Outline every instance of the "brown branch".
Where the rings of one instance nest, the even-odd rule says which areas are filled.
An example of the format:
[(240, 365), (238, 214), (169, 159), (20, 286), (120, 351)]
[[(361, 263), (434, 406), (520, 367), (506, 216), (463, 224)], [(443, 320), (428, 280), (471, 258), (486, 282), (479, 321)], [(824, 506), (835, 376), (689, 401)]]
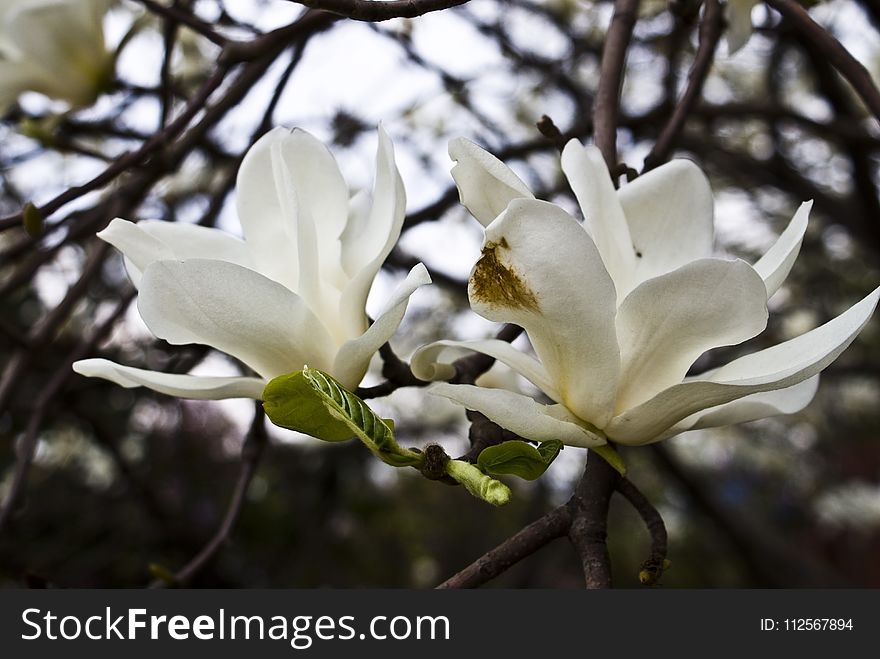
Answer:
[(439, 585), (437, 589), (454, 589), (475, 588), (487, 582), (505, 571), (515, 564), (534, 553), (553, 540), (563, 536), (568, 532), (571, 522), (571, 515), (568, 505), (563, 505), (547, 513), (518, 532), (462, 570)]
[(154, 0), (137, 0), (150, 11), (167, 19), (171, 22), (185, 25), (210, 41), (222, 47), (228, 44), (228, 39), (215, 31), (210, 24), (203, 21), (191, 12), (176, 6), (166, 6), (159, 3)]
[(668, 546), (668, 537), (666, 527), (660, 514), (647, 498), (629, 479), (623, 477), (618, 479), (616, 487), (618, 492), (631, 504), (641, 517), (649, 533), (651, 540), (650, 557), (641, 565), (640, 580), (647, 585), (654, 585), (668, 566), (667, 556)]
[[(190, 122), (204, 107), (209, 97), (224, 81), (229, 69), (224, 66), (218, 66), (214, 73), (201, 87), (178, 117), (136, 150), (123, 155), (101, 173), (85, 183), (69, 188), (38, 208), (45, 220), (62, 207), (90, 192), (102, 188), (124, 173), (142, 164), (149, 157), (167, 146), (168, 142), (184, 130)], [(22, 212), (0, 219), (0, 231), (19, 225), (22, 221)]]
[(593, 111), (593, 118), (595, 143), (602, 153), (609, 168), (613, 170), (617, 164), (617, 129), (621, 90), (626, 57), (637, 16), (639, 0), (616, 0), (614, 13), (606, 35), (602, 56), (599, 81)]
[(684, 125), (685, 121), (698, 100), (711, 66), (724, 24), (723, 14), (719, 0), (706, 0), (706, 7), (699, 31), (699, 44), (689, 76), (687, 87), (678, 102), (671, 116), (644, 162), (644, 172), (652, 169), (667, 160), (673, 145)]
[(867, 69), (835, 38), (828, 31), (813, 20), (805, 9), (794, 0), (766, 0), (766, 4), (775, 9), (787, 19), (800, 34), (808, 48), (814, 49), (823, 55), (850, 84), (876, 118), (880, 121), (880, 93)]
[(321, 10), (355, 20), (369, 22), (379, 22), (397, 18), (414, 18), (428, 13), (447, 9), (465, 4), (470, 0), (390, 0), (386, 1), (368, 0), (288, 0), (315, 10)]
[(571, 527), (568, 532), (569, 540), (580, 557), (587, 589), (611, 588), (611, 564), (607, 546), (607, 522), (610, 500), (620, 478), (618, 473), (602, 458), (594, 452), (589, 452), (585, 471), (569, 504), (572, 509)]
[[(256, 401), (254, 419), (246, 436), (242, 449), (242, 460), (238, 478), (224, 518), (215, 534), (197, 555), (188, 563), (173, 575), (173, 583), (167, 585), (177, 586), (186, 584), (213, 559), (226, 543), (234, 529), (243, 507), (247, 492), (258, 467), (267, 442), (267, 435), (265, 427), (265, 417), (260, 400)], [(154, 583), (153, 586), (157, 586), (161, 583)]]

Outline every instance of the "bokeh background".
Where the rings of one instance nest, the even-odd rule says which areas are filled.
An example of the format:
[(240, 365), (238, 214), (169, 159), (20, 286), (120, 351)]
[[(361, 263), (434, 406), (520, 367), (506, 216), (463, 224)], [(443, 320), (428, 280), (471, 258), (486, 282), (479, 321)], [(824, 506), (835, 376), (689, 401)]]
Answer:
[[(215, 225), (240, 235), (234, 207), (234, 171), (273, 103), (270, 125), (302, 126), (330, 144), (353, 187), (371, 186), (378, 121), (390, 132), (408, 194), (408, 216), (402, 239), (373, 290), (376, 304), (416, 260), (427, 264), (437, 285), (418, 291), (393, 346), (404, 359), (429, 339), (489, 337), (497, 328), (468, 310), (464, 284), (480, 248), (481, 228), (457, 202), (445, 146), (451, 137), (468, 136), (504, 159), (544, 198), (575, 208), (558, 166), (557, 148), (535, 126), (544, 114), (566, 135), (588, 140), (602, 45), (613, 4), (586, 0), (474, 0), (456, 9), (378, 24), (340, 20), (290, 43), (227, 113), (168, 162), (156, 157), (49, 218), (52, 231), (32, 239), (17, 225), (0, 231), (0, 358), (7, 395), (0, 413), (0, 500), (11, 491), (17, 450), (39, 404), (43, 412), (25, 494), (0, 539), (0, 586), (139, 587), (152, 581), (151, 564), (173, 571), (191, 559), (218, 528), (238, 476), (242, 441), (254, 415), (253, 401), (189, 402), (66, 373), (71, 353), (99, 327), (107, 329), (89, 355), (164, 371), (228, 374), (239, 366), (199, 346), (174, 347), (154, 338), (139, 319), (120, 257), (93, 237), (115, 215)], [(680, 436), (659, 445), (625, 451), (631, 477), (657, 506), (669, 527), (671, 568), (661, 581), (665, 587), (799, 587), (820, 585), (880, 586), (880, 323), (877, 318), (826, 372), (816, 399), (802, 414)], [(784, 288), (771, 299), (771, 325), (758, 339), (705, 357), (705, 365), (792, 337), (831, 319), (880, 282), (880, 128), (844, 80), (789, 23), (759, 4), (752, 13), (756, 33), (743, 49), (731, 55), (722, 39), (703, 93), (675, 144), (675, 155), (694, 159), (710, 176), (716, 198), (717, 251), (753, 261), (771, 244), (802, 200), (816, 201), (801, 255)], [(568, 497), (583, 468), (584, 451), (568, 447), (539, 482), (514, 482), (514, 502), (497, 510), (461, 491), (379, 463), (358, 443), (330, 445), (275, 428), (228, 544), (193, 580), (193, 585), (228, 587), (431, 587)], [(26, 200), (40, 203), (104, 170), (118, 155), (143, 143), (183, 106), (216, 65), (219, 48), (190, 30), (126, 0), (113, 8), (104, 21), (109, 44), (123, 43), (113, 89), (88, 108), (75, 110), (38, 94), (26, 92), (0, 122), (0, 215), (15, 213)], [(700, 2), (644, 0), (626, 67), (618, 141), (622, 161), (639, 171), (684, 86), (697, 46)], [(413, 388), (374, 402), (383, 415), (394, 415), (403, 444), (440, 441), (452, 455), (467, 450), (465, 413)], [(245, 40), (298, 20), (303, 7), (284, 0), (165, 2), (194, 13), (226, 35)], [(880, 73), (880, 4), (875, 0), (832, 0), (813, 4), (809, 11), (875, 75)], [(492, 582), (490, 586), (567, 588), (582, 585), (580, 562), (567, 542), (557, 541)], [(610, 516), (610, 548), (616, 586), (637, 587), (639, 563), (647, 557), (648, 534), (631, 508), (615, 499)], [(32, 329), (53, 313), (63, 316), (54, 331), (34, 342)], [(496, 366), (489, 376), (509, 386), (526, 387)], [(378, 361), (366, 384), (381, 381)]]

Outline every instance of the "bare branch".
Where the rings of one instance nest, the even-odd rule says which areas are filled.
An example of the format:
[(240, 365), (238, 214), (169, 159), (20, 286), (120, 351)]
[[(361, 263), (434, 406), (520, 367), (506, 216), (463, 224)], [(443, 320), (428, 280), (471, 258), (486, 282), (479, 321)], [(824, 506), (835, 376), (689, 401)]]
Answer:
[(617, 164), (616, 136), (620, 99), (626, 56), (637, 16), (639, 0), (616, 0), (614, 13), (605, 40), (602, 56), (599, 82), (593, 111), (594, 135), (596, 144), (601, 151), (610, 170), (615, 169)]
[(668, 536), (666, 528), (662, 518), (657, 510), (640, 490), (628, 478), (619, 478), (616, 486), (618, 491), (637, 511), (645, 524), (651, 539), (651, 549), (649, 558), (641, 565), (640, 580), (647, 585), (654, 585), (667, 567)]
[(366, 0), (288, 0), (312, 9), (326, 11), (355, 20), (369, 22), (379, 22), (397, 18), (414, 18), (428, 13), (447, 9), (465, 4), (470, 0), (390, 0), (386, 1)]
[(569, 504), (572, 509), (571, 527), (568, 532), (569, 539), (579, 556), (582, 564), (586, 589), (611, 588), (611, 565), (607, 545), (607, 520), (610, 502), (620, 476), (607, 462), (596, 453), (589, 452), (585, 471)]
[(226, 543), (235, 527), (241, 512), (248, 489), (258, 467), (267, 442), (267, 435), (265, 427), (265, 417), (261, 402), (256, 401), (253, 421), (242, 446), (242, 460), (238, 478), (223, 521), (214, 536), (193, 559), (173, 575), (175, 585), (185, 585), (214, 558)]
[(795, 28), (807, 42), (808, 47), (817, 49), (853, 87), (876, 118), (880, 121), (880, 92), (874, 83), (868, 70), (846, 50), (843, 45), (824, 28), (814, 21), (806, 10), (794, 0), (766, 0), (766, 4), (780, 12)]
[(454, 589), (475, 588), (491, 580), (525, 558), (531, 555), (553, 540), (563, 536), (567, 533), (571, 523), (571, 515), (567, 505), (563, 505), (549, 512), (482, 556), (473, 563), (437, 586), (438, 589)]
[(644, 172), (652, 169), (667, 160), (674, 143), (684, 125), (685, 121), (692, 111), (700, 95), (711, 66), (716, 48), (720, 39), (724, 22), (722, 9), (719, 0), (706, 0), (706, 8), (700, 27), (698, 49), (689, 75), (687, 87), (675, 108), (672, 115), (662, 131), (650, 153), (645, 159)]

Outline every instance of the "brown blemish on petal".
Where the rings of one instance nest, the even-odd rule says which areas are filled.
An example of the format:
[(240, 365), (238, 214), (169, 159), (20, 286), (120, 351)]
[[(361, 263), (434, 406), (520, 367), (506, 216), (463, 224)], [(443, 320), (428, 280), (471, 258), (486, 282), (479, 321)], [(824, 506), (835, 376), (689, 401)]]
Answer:
[(515, 271), (504, 265), (498, 257), (497, 250), (509, 248), (504, 238), (498, 243), (488, 242), (483, 248), (481, 257), (478, 261), (470, 279), (472, 297), (485, 303), (524, 309), (536, 312), (540, 310), (536, 296)]

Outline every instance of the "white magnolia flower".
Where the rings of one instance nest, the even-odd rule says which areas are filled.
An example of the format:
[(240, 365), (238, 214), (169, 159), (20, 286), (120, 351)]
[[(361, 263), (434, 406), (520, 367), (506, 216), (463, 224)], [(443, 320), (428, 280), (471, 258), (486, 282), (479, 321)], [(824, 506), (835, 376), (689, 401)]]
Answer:
[(23, 91), (35, 91), (77, 106), (90, 105), (106, 85), (112, 73), (115, 58), (106, 48), (103, 29), (103, 16), (115, 0), (0, 0), (0, 112), (4, 112)]
[(405, 192), (394, 159), (392, 144), (380, 126), (376, 178), (372, 196), (366, 190), (352, 198), (335, 160), (323, 143), (304, 131), (276, 128), (260, 139), (246, 154), (237, 178), (237, 207), (245, 238), (244, 242), (218, 229), (158, 221), (130, 222), (116, 218), (99, 236), (123, 252), (129, 275), (139, 290), (138, 310), (152, 333), (174, 345), (200, 343), (232, 355), (255, 371), (259, 377), (213, 377), (160, 373), (120, 365), (104, 359), (87, 359), (73, 364), (79, 374), (105, 378), (125, 387), (143, 386), (174, 396), (205, 399), (244, 397), (259, 399), (269, 379), (310, 366), (328, 372), (349, 389), (358, 386), (373, 354), (393, 335), (402, 319), (411, 293), (431, 280), (424, 266), (418, 263), (392, 295), (384, 310), (370, 326), (364, 307), (374, 278), (399, 237), (405, 212)]
[(492, 321), (513, 323), (525, 328), (538, 359), (532, 357), (501, 341), (443, 341), (423, 347), (412, 359), (413, 373), (424, 379), (448, 379), (454, 372), (449, 362), (462, 348), (485, 353), (511, 366), (556, 403), (548, 406), (520, 394), (465, 385), (434, 383), (432, 391), (482, 413), (505, 428), (531, 440), (559, 439), (570, 445), (595, 446), (610, 440), (625, 444), (651, 443), (687, 430), (730, 424), (801, 409), (811, 400), (818, 384), (818, 374), (847, 347), (871, 316), (880, 295), (880, 288), (827, 324), (784, 343), (748, 355), (700, 375), (686, 376), (698, 356), (715, 347), (738, 344), (759, 334), (767, 325), (767, 300), (783, 283), (800, 249), (811, 205), (805, 202), (773, 246), (753, 267), (742, 260), (712, 258), (713, 200), (707, 180), (697, 166), (686, 160), (674, 160), (615, 190), (599, 150), (571, 141), (562, 154), (562, 166), (586, 219), (583, 225), (556, 205), (536, 200), (522, 181), (502, 163), (469, 141), (455, 140), (449, 148), (462, 201), (486, 228), (482, 256), (471, 273), (468, 292), (473, 310)]
[(728, 53), (732, 55), (744, 46), (752, 36), (753, 28), (751, 15), (754, 7), (758, 4), (758, 0), (726, 0), (724, 15), (727, 23), (726, 34), (726, 39), (728, 47)]

